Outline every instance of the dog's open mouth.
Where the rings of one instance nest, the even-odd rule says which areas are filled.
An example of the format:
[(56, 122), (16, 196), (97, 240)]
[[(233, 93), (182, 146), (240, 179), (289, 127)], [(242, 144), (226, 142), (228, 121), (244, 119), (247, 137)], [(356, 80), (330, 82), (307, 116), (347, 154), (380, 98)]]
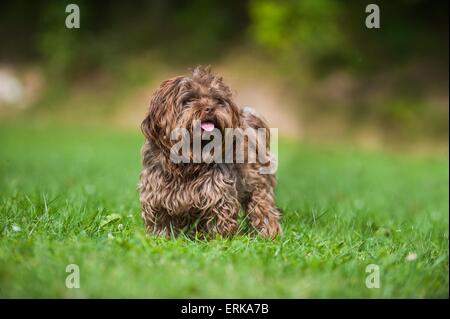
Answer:
[(216, 126), (214, 122), (212, 121), (206, 120), (201, 122), (201, 129), (207, 132), (212, 132)]

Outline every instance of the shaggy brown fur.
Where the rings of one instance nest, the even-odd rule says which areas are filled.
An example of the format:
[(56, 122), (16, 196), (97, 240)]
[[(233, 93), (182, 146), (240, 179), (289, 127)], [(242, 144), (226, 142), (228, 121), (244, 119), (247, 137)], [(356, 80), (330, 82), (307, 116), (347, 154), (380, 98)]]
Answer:
[[(170, 138), (173, 128), (187, 128), (192, 135), (192, 124), (194, 120), (213, 121), (223, 134), (225, 128), (268, 128), (267, 124), (254, 113), (240, 110), (233, 101), (231, 91), (221, 78), (212, 74), (208, 68), (197, 67), (189, 77), (180, 76), (164, 81), (153, 95), (147, 116), (142, 123), (141, 128), (146, 140), (142, 150), (143, 168), (140, 178), (140, 199), (142, 206), (142, 216), (148, 230), (153, 234), (166, 236), (175, 235), (188, 229), (210, 236), (219, 235), (226, 237), (234, 235), (238, 230), (238, 215), (241, 207), (247, 213), (249, 222), (253, 229), (264, 237), (273, 238), (281, 232), (279, 210), (275, 205), (275, 196), (274, 191), (276, 180), (274, 175), (259, 173), (260, 163), (187, 163), (175, 164), (170, 159), (170, 149), (174, 143)], [(265, 155), (269, 155), (268, 143)]]

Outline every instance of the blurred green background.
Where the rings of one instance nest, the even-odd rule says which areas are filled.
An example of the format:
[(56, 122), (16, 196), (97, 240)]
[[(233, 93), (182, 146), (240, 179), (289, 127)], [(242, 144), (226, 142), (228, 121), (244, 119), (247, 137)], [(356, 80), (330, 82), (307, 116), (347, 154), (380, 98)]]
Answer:
[(259, 109), (282, 134), (309, 141), (319, 142), (350, 141), (369, 147), (399, 147), (416, 150), (447, 150), (448, 126), (448, 2), (419, 0), (379, 1), (381, 22), (381, 29), (365, 28), (366, 1), (305, 0), (301, 1), (212, 1), (200, 0), (184, 2), (156, 0), (128, 3), (121, 1), (77, 1), (81, 12), (81, 29), (66, 29), (65, 24), (67, 1), (3, 1), (0, 5), (0, 68), (2, 91), (8, 91), (8, 81), (16, 81), (17, 94), (0, 98), (0, 118), (25, 117), (29, 120), (64, 120), (85, 123), (98, 121), (136, 129), (144, 113), (153, 89), (166, 77), (187, 73), (189, 68), (199, 64), (211, 64), (216, 71), (222, 74), (234, 90), (238, 103)]
[[(448, 1), (403, 0), (393, 1), (339, 1), (335, 0), (267, 1), (122, 1), (4, 1), (0, 1), (0, 297), (251, 297), (448, 298), (449, 251), (448, 92)], [(231, 87), (238, 105), (255, 107), (280, 134), (277, 204), (283, 211), (283, 235), (273, 241), (242, 235), (230, 240), (161, 239), (146, 235), (141, 217), (137, 184), (141, 168), (139, 151), (144, 139), (139, 128), (154, 90), (164, 79), (189, 72), (196, 64), (211, 65)], [(69, 2), (78, 3), (81, 13), (81, 28), (66, 29), (66, 7)], [(81, 268), (81, 289), (67, 289), (65, 267), (73, 262)], [(366, 5), (372, 2), (379, 4), (381, 29), (366, 29)], [(381, 289), (368, 289), (365, 283), (369, 263), (381, 266)]]

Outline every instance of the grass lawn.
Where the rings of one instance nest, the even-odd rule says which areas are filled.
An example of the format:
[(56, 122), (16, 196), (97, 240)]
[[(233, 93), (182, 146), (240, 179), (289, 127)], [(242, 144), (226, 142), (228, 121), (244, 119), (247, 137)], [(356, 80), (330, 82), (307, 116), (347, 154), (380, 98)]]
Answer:
[[(228, 240), (201, 241), (183, 238), (168, 240), (146, 236), (140, 214), (137, 187), (142, 139), (141, 134), (95, 129), (29, 127), (23, 124), (0, 123), (0, 297), (286, 297), (290, 298), (327, 297), (449, 297), (448, 190), (448, 158), (412, 158), (407, 156), (357, 151), (347, 148), (314, 147), (285, 142), (280, 144), (278, 203), (284, 211), (284, 234), (274, 242), (243, 236)], [(369, 264), (379, 265), (381, 286), (378, 290), (365, 288), (366, 268)], [(68, 289), (65, 285), (67, 264), (77, 264), (80, 268), (80, 289)]]

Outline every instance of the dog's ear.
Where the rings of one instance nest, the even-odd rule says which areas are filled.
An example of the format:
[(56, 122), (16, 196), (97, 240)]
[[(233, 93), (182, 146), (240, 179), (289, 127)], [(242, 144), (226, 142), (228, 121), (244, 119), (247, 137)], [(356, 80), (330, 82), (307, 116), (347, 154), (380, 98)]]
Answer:
[(183, 78), (184, 77), (180, 76), (164, 81), (153, 95), (150, 104), (148, 114), (141, 124), (141, 129), (144, 135), (148, 140), (161, 147), (168, 146), (170, 147), (170, 135), (172, 128), (172, 123), (175, 123), (177, 114), (177, 98), (180, 88), (180, 84)]

